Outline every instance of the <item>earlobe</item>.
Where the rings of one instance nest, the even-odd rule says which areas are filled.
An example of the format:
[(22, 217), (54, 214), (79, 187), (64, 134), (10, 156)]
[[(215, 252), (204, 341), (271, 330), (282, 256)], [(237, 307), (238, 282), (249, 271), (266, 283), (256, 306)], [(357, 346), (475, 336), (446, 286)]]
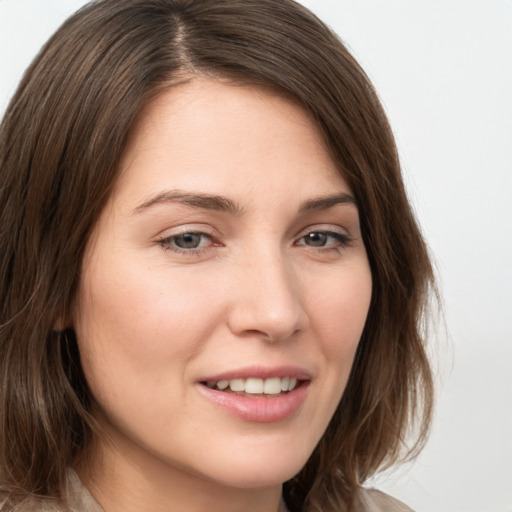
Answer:
[(54, 322), (52, 328), (54, 332), (61, 332), (66, 330), (72, 327), (72, 323), (71, 318), (61, 315), (60, 314)]

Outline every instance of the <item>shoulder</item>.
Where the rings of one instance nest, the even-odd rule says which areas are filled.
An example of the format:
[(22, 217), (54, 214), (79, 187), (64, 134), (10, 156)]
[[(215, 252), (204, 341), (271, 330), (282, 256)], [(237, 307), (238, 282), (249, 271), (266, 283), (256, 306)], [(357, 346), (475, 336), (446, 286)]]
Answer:
[(362, 488), (358, 493), (358, 500), (362, 512), (414, 512), (413, 510), (402, 502), (382, 492), (375, 489), (366, 489)]
[(89, 492), (82, 484), (77, 474), (70, 468), (67, 473), (65, 489), (63, 489), (63, 496), (62, 500), (38, 498), (34, 497), (28, 498), (14, 505), (8, 498), (8, 493), (4, 492), (0, 489), (0, 512), (104, 512), (101, 506), (97, 503)]
[(67, 509), (63, 507), (54, 501), (38, 499), (30, 499), (14, 504), (9, 501), (5, 494), (0, 494), (0, 512), (67, 512)]
[(69, 512), (67, 506), (59, 500), (55, 499), (35, 496), (30, 496), (13, 498), (9, 491), (5, 490), (5, 488), (0, 488), (0, 512)]

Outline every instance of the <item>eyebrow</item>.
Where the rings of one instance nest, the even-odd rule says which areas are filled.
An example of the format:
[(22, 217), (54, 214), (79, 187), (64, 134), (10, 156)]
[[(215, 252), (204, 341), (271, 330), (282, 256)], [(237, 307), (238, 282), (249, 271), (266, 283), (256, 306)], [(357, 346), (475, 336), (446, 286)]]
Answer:
[[(241, 216), (244, 212), (244, 208), (232, 200), (224, 196), (192, 192), (186, 192), (178, 190), (168, 190), (160, 193), (149, 199), (135, 208), (132, 213), (134, 214), (142, 212), (158, 204), (168, 204), (176, 202), (200, 209), (224, 212), (237, 216)], [(307, 213), (329, 209), (339, 204), (346, 204), (356, 206), (356, 201), (352, 195), (345, 193), (337, 193), (339, 194), (328, 195), (310, 199), (301, 204), (299, 208), (299, 213)]]
[(170, 191), (163, 191), (135, 208), (133, 213), (139, 213), (157, 204), (166, 204), (178, 202), (195, 208), (229, 213), (236, 216), (241, 216), (243, 213), (243, 208), (230, 199), (223, 196), (198, 193), (193, 193), (176, 190)]
[(352, 205), (357, 207), (355, 199), (352, 195), (345, 193), (339, 193), (337, 194), (329, 195), (311, 199), (302, 204), (299, 209), (299, 213), (306, 213), (324, 210), (331, 208), (339, 204), (345, 204)]

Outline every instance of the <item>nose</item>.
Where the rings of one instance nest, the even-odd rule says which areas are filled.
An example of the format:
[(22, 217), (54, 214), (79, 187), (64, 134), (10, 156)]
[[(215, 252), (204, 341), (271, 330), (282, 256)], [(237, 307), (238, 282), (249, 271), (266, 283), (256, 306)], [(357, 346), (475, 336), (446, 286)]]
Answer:
[(235, 273), (233, 284), (233, 292), (231, 306), (228, 317), (228, 324), (231, 331), (238, 336), (259, 336), (267, 341), (272, 342), (288, 339), (294, 334), (307, 328), (309, 324), (309, 319), (301, 299), (299, 276), (291, 263), (287, 263), (280, 254), (260, 251), (241, 263)]

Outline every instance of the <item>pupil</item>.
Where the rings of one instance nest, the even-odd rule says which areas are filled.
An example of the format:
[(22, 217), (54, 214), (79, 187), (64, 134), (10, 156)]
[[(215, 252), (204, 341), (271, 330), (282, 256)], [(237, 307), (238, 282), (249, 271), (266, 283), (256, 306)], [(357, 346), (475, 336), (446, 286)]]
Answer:
[(326, 243), (327, 239), (327, 235), (323, 233), (311, 233), (307, 235), (306, 239), (309, 245), (314, 246), (324, 246)]
[(185, 249), (192, 249), (197, 248), (200, 244), (201, 238), (201, 234), (191, 233), (187, 233), (177, 237), (175, 240), (175, 244), (179, 247)]

